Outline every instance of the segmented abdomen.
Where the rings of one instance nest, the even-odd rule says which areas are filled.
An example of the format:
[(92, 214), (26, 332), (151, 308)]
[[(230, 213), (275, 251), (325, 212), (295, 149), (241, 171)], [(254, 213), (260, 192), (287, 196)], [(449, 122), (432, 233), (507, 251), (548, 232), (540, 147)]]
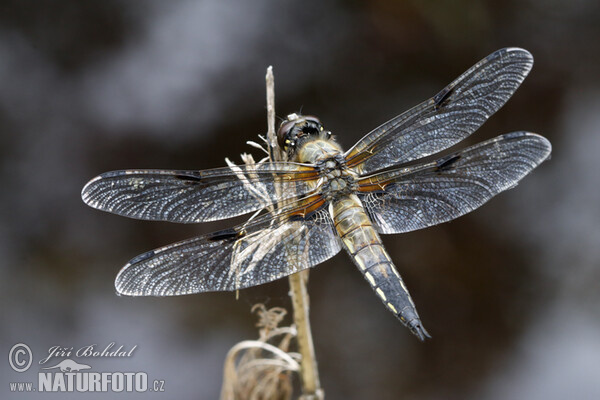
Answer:
[(363, 208), (360, 199), (355, 195), (349, 195), (336, 200), (331, 204), (331, 213), (338, 233), (352, 259), (381, 300), (394, 315), (416, 335), (422, 340), (429, 335), (423, 327), (409, 293), (389, 256), (383, 246), (379, 236)]

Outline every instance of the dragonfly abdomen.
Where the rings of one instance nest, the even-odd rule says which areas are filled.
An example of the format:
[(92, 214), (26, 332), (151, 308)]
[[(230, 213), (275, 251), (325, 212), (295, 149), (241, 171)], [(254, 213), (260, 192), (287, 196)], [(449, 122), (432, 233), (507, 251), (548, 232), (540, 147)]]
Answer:
[(423, 327), (407, 288), (392, 262), (369, 218), (363, 208), (359, 198), (355, 194), (339, 198), (332, 203), (331, 210), (336, 229), (342, 240), (346, 249), (359, 269), (374, 291), (389, 310), (418, 337), (422, 340), (429, 335)]

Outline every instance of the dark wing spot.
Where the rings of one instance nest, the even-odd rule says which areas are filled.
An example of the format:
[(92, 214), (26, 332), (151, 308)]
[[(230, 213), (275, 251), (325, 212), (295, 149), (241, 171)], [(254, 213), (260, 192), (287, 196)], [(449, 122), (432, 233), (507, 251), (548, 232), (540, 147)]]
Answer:
[(291, 215), (288, 217), (288, 221), (291, 222), (303, 221), (306, 220), (306, 216), (305, 216), (301, 214), (293, 214), (295, 215)]
[(230, 228), (229, 229), (218, 231), (207, 235), (207, 240), (213, 241), (230, 240), (236, 240), (244, 236), (243, 232), (239, 232), (234, 229)]
[(449, 98), (454, 92), (454, 87), (450, 87), (452, 88), (446, 88), (444, 89), (435, 96), (434, 95), (433, 101), (434, 99), (435, 109), (438, 110), (446, 106), (450, 103), (450, 99)]
[(193, 175), (190, 175), (178, 174), (173, 176), (175, 177), (175, 178), (186, 182), (191, 184), (194, 183), (199, 182), (202, 180), (201, 177)]
[(451, 169), (453, 164), (457, 162), (461, 157), (461, 155), (450, 155), (452, 156), (445, 157), (438, 160), (436, 162), (437, 171), (447, 171)]
[(131, 265), (139, 263), (151, 258), (155, 256), (156, 254), (157, 253), (153, 250), (139, 255), (130, 260), (129, 263)]

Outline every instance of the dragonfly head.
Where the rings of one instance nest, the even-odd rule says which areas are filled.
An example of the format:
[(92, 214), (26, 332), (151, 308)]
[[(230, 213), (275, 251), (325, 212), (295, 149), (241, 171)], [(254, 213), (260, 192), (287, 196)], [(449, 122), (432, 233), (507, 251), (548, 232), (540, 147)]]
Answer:
[(291, 159), (298, 149), (308, 140), (317, 139), (317, 138), (327, 140), (331, 138), (331, 132), (324, 130), (322, 123), (316, 116), (305, 116), (297, 114), (290, 114), (282, 123), (277, 133), (278, 144), (281, 149), (283, 149)]

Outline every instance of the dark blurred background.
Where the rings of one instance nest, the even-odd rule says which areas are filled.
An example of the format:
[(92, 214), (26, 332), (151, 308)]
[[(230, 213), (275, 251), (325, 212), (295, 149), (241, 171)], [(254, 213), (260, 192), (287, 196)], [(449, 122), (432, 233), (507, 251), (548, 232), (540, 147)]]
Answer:
[[(152, 379), (165, 379), (166, 393), (120, 394), (123, 398), (215, 399), (219, 394), (225, 353), (238, 341), (257, 337), (250, 308), (256, 302), (289, 307), (286, 280), (242, 291), (238, 301), (232, 292), (158, 299), (116, 297), (113, 282), (118, 269), (133, 256), (153, 248), (230, 225), (231, 221), (193, 226), (135, 221), (87, 208), (80, 199), (80, 190), (91, 177), (109, 170), (129, 168), (205, 169), (224, 165), (225, 156), (239, 162), (239, 153), (255, 150), (244, 144), (266, 131), (264, 75), (267, 66), (274, 65), (278, 116), (297, 111), (318, 115), (347, 148), (375, 126), (431, 96), (481, 58), (504, 46), (526, 47), (536, 57), (532, 73), (511, 101), (461, 147), (515, 130), (528, 130), (547, 136), (553, 144), (553, 156), (512, 190), (499, 196), (476, 212), (447, 224), (412, 233), (382, 238), (410, 290), (432, 339), (421, 344), (381, 304), (347, 256), (342, 254), (312, 270), (310, 288), (313, 330), (322, 383), (328, 399), (600, 399), (600, 181), (597, 168), (600, 151), (600, 3), (596, 1), (326, 1), (318, 3), (253, 1), (17, 1), (0, 1), (0, 295), (2, 318), (0, 337), (3, 360), (13, 344), (23, 341), (33, 349), (34, 367), (19, 375), (1, 361), (0, 398), (11, 398), (8, 382), (37, 380), (38, 360), (54, 345), (78, 348), (88, 344), (138, 346), (132, 358), (90, 360), (95, 371), (146, 371)], [(64, 398), (59, 394), (20, 393), (13, 398)], [(84, 398), (114, 398), (117, 394), (85, 394)]]

